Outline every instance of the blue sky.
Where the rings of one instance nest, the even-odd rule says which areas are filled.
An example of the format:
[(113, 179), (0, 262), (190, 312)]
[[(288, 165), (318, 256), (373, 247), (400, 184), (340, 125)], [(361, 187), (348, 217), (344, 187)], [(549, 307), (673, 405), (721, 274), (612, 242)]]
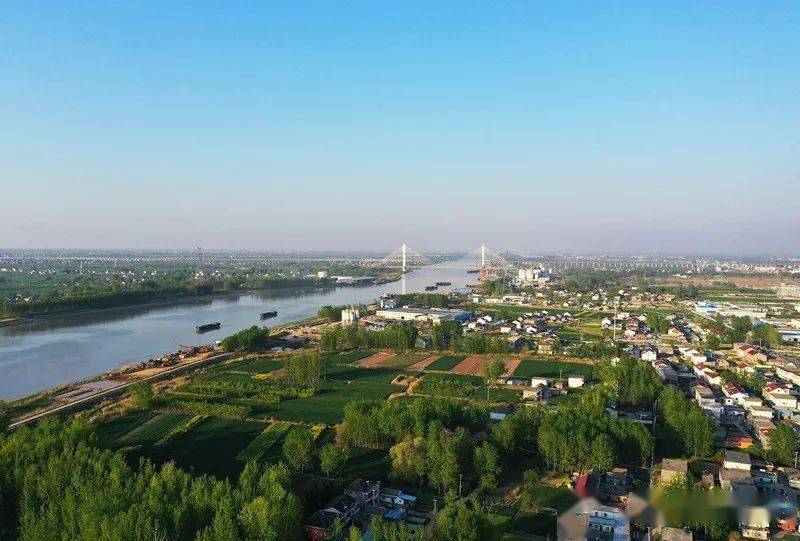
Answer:
[(0, 6), (0, 185), (4, 202), (0, 247), (82, 247), (282, 249), (392, 249), (404, 241), (418, 249), (471, 249), (481, 244), (528, 253), (568, 252), (797, 253), (800, 223), (800, 7), (797, 2), (557, 2), (322, 2), (100, 2), (6, 3)]

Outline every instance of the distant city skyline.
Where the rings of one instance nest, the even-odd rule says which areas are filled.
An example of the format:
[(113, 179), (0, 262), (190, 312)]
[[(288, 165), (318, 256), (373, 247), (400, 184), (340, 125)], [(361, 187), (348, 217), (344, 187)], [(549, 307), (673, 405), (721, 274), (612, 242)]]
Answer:
[(528, 3), (412, 2), (389, 6), (366, 2), (273, 3), (251, 6), (198, 2), (189, 7), (154, 2), (9, 4), (0, 8), (0, 182), (3, 204), (0, 247), (174, 249), (391, 251), (405, 241), (418, 250), (462, 251), (485, 243), (496, 251), (543, 254), (562, 253), (762, 254), (795, 255), (800, 251), (800, 69), (800, 7), (794, 2), (702, 4)]

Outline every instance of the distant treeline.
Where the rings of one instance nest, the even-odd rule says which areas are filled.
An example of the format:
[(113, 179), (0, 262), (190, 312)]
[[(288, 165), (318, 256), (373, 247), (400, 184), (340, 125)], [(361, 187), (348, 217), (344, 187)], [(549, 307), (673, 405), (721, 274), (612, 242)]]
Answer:
[(239, 280), (235, 279), (196, 281), (190, 277), (166, 277), (159, 279), (152, 279), (128, 285), (119, 283), (50, 291), (28, 302), (3, 299), (0, 305), (0, 314), (10, 316), (21, 316), (82, 309), (93, 309), (117, 307), (163, 300), (204, 295), (214, 293), (225, 293), (246, 290), (268, 290), (282, 288), (311, 286), (328, 284), (327, 280), (312, 278), (288, 278), (252, 277)]

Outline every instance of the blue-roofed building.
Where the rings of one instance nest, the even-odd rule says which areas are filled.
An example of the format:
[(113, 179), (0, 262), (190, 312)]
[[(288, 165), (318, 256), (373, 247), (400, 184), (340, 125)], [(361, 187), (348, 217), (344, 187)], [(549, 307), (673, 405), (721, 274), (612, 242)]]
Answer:
[(414, 507), (416, 503), (416, 496), (411, 495), (404, 493), (401, 489), (387, 488), (382, 487), (380, 491), (379, 499), (382, 504), (390, 506), (394, 508), (408, 509)]

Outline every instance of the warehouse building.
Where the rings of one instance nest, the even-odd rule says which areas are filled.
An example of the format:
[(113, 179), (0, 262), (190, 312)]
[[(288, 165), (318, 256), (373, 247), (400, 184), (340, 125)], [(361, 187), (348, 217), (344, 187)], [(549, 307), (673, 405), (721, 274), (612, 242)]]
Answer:
[(376, 316), (387, 320), (396, 321), (418, 321), (434, 323), (440, 322), (446, 320), (454, 320), (462, 322), (469, 321), (473, 316), (472, 312), (430, 308), (394, 308), (390, 309), (382, 309), (376, 311)]

